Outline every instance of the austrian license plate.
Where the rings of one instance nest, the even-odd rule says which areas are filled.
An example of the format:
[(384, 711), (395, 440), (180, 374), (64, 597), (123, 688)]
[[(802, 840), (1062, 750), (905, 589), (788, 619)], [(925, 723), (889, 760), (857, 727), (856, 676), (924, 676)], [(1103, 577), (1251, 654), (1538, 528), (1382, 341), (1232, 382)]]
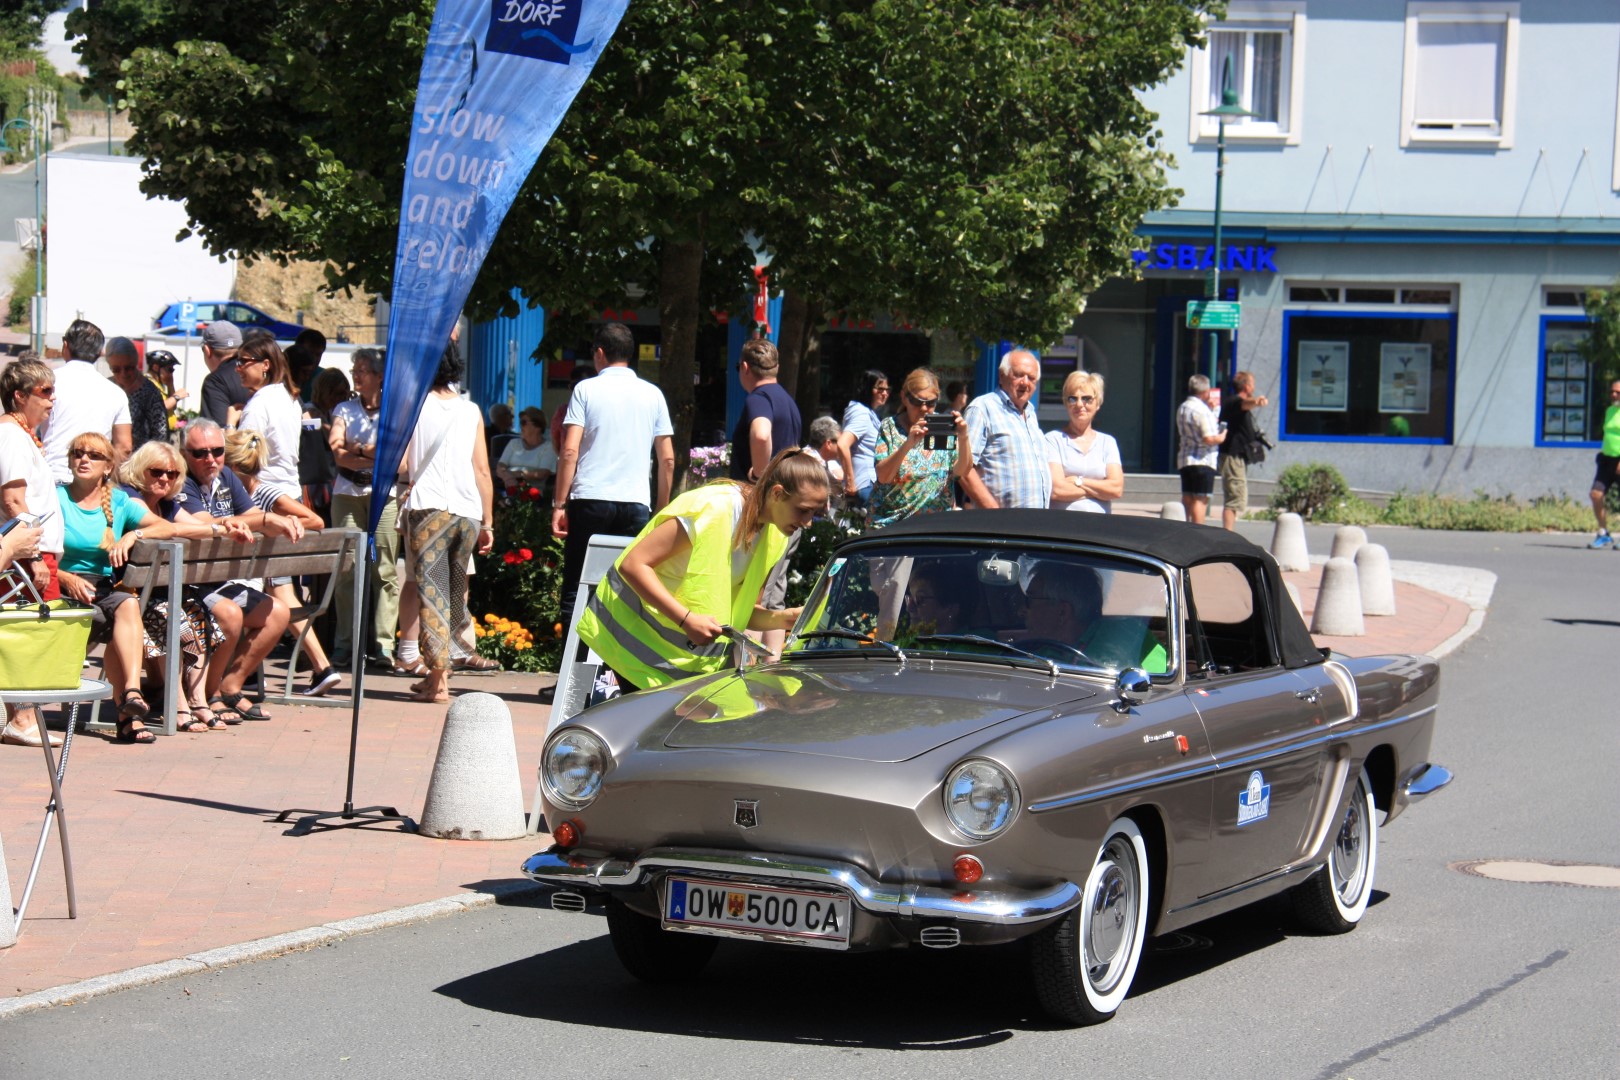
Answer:
[(847, 897), (829, 893), (807, 892), (768, 886), (746, 885), (672, 877), (665, 883), (663, 927), (733, 937), (764, 939), (821, 948), (848, 949), (849, 942), (851, 903)]

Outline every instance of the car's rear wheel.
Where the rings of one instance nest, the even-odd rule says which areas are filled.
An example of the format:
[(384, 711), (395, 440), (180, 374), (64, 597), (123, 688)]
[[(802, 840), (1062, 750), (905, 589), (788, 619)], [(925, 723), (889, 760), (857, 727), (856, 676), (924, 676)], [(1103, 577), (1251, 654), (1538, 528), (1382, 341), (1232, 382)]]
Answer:
[(1086, 880), (1080, 904), (1062, 919), (1031, 938), (1031, 966), (1038, 998), (1044, 1010), (1057, 1020), (1078, 1025), (1095, 1024), (1109, 1019), (1127, 996), (1145, 944), (1150, 867), (1143, 835), (1132, 819), (1122, 817), (1110, 825)]
[(1345, 795), (1341, 815), (1325, 867), (1291, 891), (1297, 917), (1306, 929), (1323, 934), (1341, 934), (1352, 930), (1364, 915), (1371, 895), (1376, 868), (1377, 846), (1377, 811), (1368, 776), (1363, 768)]
[(657, 919), (639, 914), (617, 899), (610, 897), (606, 907), (606, 918), (613, 947), (620, 962), (629, 973), (642, 981), (658, 984), (683, 981), (697, 976), (710, 960), (717, 944), (715, 939), (694, 934), (664, 930)]

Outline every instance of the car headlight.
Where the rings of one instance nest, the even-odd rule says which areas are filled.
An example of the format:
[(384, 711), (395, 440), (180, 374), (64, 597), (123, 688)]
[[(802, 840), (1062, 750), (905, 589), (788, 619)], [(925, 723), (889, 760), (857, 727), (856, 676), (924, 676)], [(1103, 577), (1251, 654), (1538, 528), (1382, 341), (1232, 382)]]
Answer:
[(946, 777), (943, 793), (946, 814), (952, 825), (969, 838), (985, 841), (1005, 830), (1015, 819), (1020, 809), (1020, 795), (1016, 783), (1008, 772), (994, 762), (979, 759), (960, 762)]
[(554, 735), (548, 743), (542, 758), (540, 777), (548, 797), (556, 804), (575, 810), (581, 809), (590, 804), (600, 792), (603, 777), (609, 762), (609, 754), (603, 741), (586, 729), (576, 727), (565, 729)]

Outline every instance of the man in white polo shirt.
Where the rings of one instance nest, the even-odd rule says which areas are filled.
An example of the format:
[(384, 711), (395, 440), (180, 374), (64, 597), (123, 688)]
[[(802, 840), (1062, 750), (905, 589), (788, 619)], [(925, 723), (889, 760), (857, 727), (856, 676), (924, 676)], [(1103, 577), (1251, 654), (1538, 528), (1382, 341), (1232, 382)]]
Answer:
[[(674, 465), (672, 427), (666, 402), (659, 387), (638, 377), (628, 366), (635, 347), (629, 328), (611, 322), (599, 328), (592, 342), (592, 360), (598, 374), (577, 384), (565, 413), (552, 522), (553, 534), (566, 540), (561, 600), (563, 626), (568, 627), (590, 537), (599, 534), (635, 536), (655, 512), (669, 501)], [(656, 455), (658, 470), (656, 502), (650, 499), (649, 458)]]
[(108, 438), (121, 456), (126, 459), (132, 449), (132, 426), (128, 395), (96, 369), (95, 364), (103, 349), (105, 338), (100, 328), (84, 320), (74, 320), (63, 335), (63, 353), (65, 361), (56, 371), (56, 403), (41, 434), (45, 457), (58, 484), (72, 481), (67, 452), (72, 439), (85, 432), (96, 432)]

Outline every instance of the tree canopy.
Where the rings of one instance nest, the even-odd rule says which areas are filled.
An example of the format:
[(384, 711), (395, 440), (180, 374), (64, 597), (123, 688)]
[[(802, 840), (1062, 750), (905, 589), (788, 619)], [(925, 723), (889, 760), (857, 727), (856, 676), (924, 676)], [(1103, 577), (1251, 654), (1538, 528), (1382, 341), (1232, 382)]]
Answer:
[[(633, 0), (618, 32), (512, 208), (470, 301), (475, 312), (504, 306), (514, 285), (548, 307), (548, 323), (567, 334), (593, 313), (643, 293), (659, 297), (667, 387), (678, 431), (690, 403), (691, 363), (698, 321), (749, 291), (757, 251), (770, 255), (773, 281), (800, 301), (812, 329), (820, 313), (890, 314), (968, 334), (1043, 342), (1063, 333), (1089, 291), (1107, 277), (1129, 271), (1133, 231), (1145, 214), (1173, 202), (1153, 121), (1135, 93), (1175, 69), (1211, 4), (1194, 0), (758, 0)], [(331, 259), (334, 285), (388, 292), (415, 83), (434, 3), (333, 4), (326, 0), (264, 0), (252, 5), (219, 5), (216, 0), (106, 0), (70, 21), (95, 87), (127, 102), (136, 131), (128, 149), (145, 158), (144, 191), (185, 201), (193, 227), (217, 253)]]

